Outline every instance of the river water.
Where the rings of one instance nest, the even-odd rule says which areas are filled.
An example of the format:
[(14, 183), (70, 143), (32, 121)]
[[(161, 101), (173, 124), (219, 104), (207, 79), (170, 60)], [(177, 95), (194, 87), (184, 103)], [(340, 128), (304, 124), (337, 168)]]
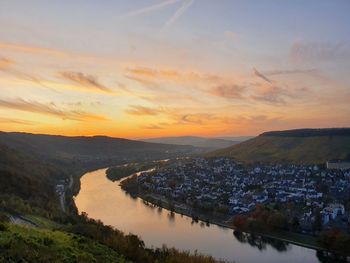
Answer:
[(122, 190), (119, 185), (119, 181), (113, 182), (106, 178), (106, 169), (102, 169), (87, 173), (81, 178), (81, 189), (75, 200), (76, 205), (80, 213), (85, 211), (90, 218), (99, 219), (105, 224), (113, 226), (126, 233), (132, 233), (141, 237), (144, 241), (147, 247), (159, 247), (165, 244), (169, 247), (174, 247), (181, 250), (197, 251), (201, 253), (211, 255), (218, 259), (223, 259), (243, 263), (259, 262), (260, 263), (309, 263), (320, 262), (316, 255), (316, 251), (311, 249), (276, 241), (271, 242), (259, 239), (253, 239), (246, 236), (238, 236), (233, 234), (233, 230), (212, 225), (208, 226), (203, 223), (194, 223), (191, 218), (177, 214), (170, 214), (168, 210), (155, 208), (146, 204), (139, 198), (135, 199), (131, 197)]

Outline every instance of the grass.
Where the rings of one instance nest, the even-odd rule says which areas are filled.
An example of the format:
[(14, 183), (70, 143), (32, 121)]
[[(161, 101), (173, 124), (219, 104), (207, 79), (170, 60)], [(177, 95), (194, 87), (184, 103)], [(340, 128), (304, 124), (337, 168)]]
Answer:
[(0, 231), (0, 262), (87, 262), (111, 262), (124, 263), (129, 262), (113, 250), (87, 238), (69, 233), (45, 229), (40, 229), (8, 224), (1, 224)]
[(49, 229), (57, 229), (62, 228), (62, 225), (53, 221), (39, 216), (31, 215), (26, 215), (23, 217), (31, 221), (37, 225), (42, 228)]

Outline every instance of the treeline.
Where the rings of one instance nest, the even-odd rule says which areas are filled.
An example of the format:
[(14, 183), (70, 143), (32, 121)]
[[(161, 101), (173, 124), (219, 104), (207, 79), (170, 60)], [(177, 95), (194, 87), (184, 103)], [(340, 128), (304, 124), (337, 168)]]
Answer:
[(344, 255), (349, 255), (350, 247), (350, 235), (336, 229), (332, 229), (322, 233), (319, 239), (320, 244), (324, 247), (332, 251), (336, 251)]
[(120, 183), (122, 189), (128, 193), (129, 194), (136, 197), (139, 192), (139, 187), (137, 179), (137, 175), (132, 175), (131, 177), (127, 178)]
[[(283, 212), (261, 205), (257, 205), (256, 209), (249, 214), (233, 216), (233, 226), (238, 230), (261, 234), (269, 234), (290, 233), (286, 231), (297, 232), (301, 229), (297, 217), (289, 218)], [(338, 253), (341, 255), (349, 255), (350, 247), (350, 235), (339, 230), (333, 229), (321, 232), (322, 230), (322, 221), (318, 212), (312, 226), (314, 232), (320, 233), (317, 241), (320, 246), (324, 249)]]
[(275, 131), (265, 132), (259, 135), (260, 136), (267, 136), (288, 137), (301, 137), (322, 136), (350, 136), (350, 128), (325, 128), (321, 129), (299, 129), (291, 130), (279, 131)]
[(133, 163), (111, 167), (107, 169), (106, 174), (107, 178), (113, 181), (116, 181), (121, 179), (138, 172), (141, 171), (149, 169), (157, 165), (157, 162), (155, 162), (149, 161), (151, 162)]
[(260, 233), (264, 233), (273, 231), (284, 230), (288, 230), (288, 217), (279, 211), (272, 209), (262, 205), (257, 205), (255, 210), (251, 214), (247, 215), (236, 215), (233, 219), (233, 226), (238, 229), (242, 231), (250, 231)]

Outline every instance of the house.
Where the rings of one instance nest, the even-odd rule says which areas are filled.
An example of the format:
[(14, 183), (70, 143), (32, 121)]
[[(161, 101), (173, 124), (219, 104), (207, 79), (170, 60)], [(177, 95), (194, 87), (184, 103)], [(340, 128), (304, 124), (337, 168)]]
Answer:
[(63, 184), (59, 184), (57, 185), (56, 186), (56, 193), (63, 193), (64, 191), (64, 185)]
[(345, 211), (344, 205), (340, 204), (331, 204), (327, 206), (332, 209), (336, 215), (344, 215)]
[(340, 204), (330, 204), (321, 211), (321, 215), (323, 224), (327, 224), (330, 220), (334, 220), (338, 215), (343, 215), (345, 212), (344, 205)]
[(322, 221), (323, 224), (327, 224), (329, 222), (330, 218), (329, 213), (322, 211), (321, 210), (321, 214), (320, 212)]

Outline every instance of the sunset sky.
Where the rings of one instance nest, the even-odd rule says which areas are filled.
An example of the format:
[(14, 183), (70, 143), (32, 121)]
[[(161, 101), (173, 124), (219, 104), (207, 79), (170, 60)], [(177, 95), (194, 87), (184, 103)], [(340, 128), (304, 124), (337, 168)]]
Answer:
[(350, 1), (324, 0), (257, 1), (237, 0), (115, 0), (40, 1), (0, 0), (0, 130), (69, 135), (104, 135), (129, 138), (187, 135), (216, 136), (255, 135), (268, 130), (311, 127), (350, 127)]

